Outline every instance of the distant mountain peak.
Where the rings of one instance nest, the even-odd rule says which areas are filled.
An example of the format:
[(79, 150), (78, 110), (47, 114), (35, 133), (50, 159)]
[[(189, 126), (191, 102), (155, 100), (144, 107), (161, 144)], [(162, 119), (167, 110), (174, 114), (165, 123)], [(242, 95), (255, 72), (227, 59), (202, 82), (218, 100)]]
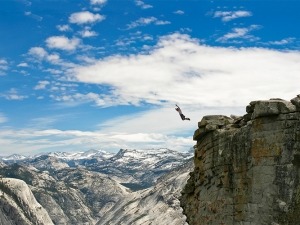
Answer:
[(11, 155), (10, 155), (6, 157), (2, 157), (2, 160), (5, 161), (17, 161), (26, 159), (27, 157), (23, 155), (17, 154), (13, 154)]

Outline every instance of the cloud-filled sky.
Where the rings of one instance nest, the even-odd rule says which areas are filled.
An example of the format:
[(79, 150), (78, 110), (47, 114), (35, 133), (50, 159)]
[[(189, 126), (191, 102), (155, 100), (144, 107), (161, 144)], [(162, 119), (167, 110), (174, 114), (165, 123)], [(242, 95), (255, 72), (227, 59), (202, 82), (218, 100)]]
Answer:
[[(300, 72), (300, 46), (298, 10), (300, 6), (300, 1), (237, 0), (229, 1), (185, 0), (168, 0), (161, 1), (121, 0), (6, 0), (0, 2), (0, 103), (0, 155), (19, 154), (36, 154), (52, 151), (83, 151), (91, 149), (99, 149), (115, 152), (122, 148), (136, 148), (145, 149), (166, 147), (174, 150), (187, 151), (195, 144), (191, 139), (201, 117), (209, 114), (238, 115), (245, 115), (245, 107), (250, 101), (277, 97), (289, 100), (299, 94)], [(175, 104), (180, 104), (184, 114), (192, 121), (182, 121), (175, 109)]]

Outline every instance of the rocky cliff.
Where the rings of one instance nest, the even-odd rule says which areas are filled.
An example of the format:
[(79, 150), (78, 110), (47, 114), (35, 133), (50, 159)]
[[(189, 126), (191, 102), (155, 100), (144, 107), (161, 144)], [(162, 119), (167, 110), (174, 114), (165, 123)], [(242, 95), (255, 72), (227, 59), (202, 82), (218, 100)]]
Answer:
[(24, 181), (18, 179), (8, 178), (1, 178), (0, 181), (0, 224), (7, 225), (53, 225), (53, 223), (49, 216), (47, 212), (36, 200), (30, 189)]
[(194, 134), (194, 140), (196, 140), (194, 161), (195, 167), (182, 193), (181, 203), (189, 225), (237, 225), (300, 225), (300, 99), (300, 95), (290, 101), (279, 99), (274, 99), (263, 101), (253, 101), (246, 108), (247, 114), (241, 117), (233, 116), (229, 117), (220, 115), (206, 116), (198, 123), (198, 128)]

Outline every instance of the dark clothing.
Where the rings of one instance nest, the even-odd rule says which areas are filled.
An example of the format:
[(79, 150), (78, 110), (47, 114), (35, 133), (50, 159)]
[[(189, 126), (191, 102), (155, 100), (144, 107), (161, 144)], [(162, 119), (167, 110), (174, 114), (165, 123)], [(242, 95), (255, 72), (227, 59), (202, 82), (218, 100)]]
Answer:
[(182, 114), (180, 114), (181, 119), (184, 120), (185, 120), (185, 116)]
[(180, 110), (179, 106), (175, 105), (177, 106), (175, 109), (179, 114), (182, 120), (190, 120), (190, 119), (185, 117), (182, 113), (181, 108)]

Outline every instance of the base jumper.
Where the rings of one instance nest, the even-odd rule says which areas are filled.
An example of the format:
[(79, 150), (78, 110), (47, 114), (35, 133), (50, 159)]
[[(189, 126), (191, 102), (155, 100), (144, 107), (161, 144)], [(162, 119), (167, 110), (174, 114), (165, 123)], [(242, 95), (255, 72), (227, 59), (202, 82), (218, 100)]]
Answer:
[(179, 106), (176, 104), (176, 108), (175, 109), (179, 114), (182, 120), (190, 120), (190, 118), (186, 118), (183, 114)]

